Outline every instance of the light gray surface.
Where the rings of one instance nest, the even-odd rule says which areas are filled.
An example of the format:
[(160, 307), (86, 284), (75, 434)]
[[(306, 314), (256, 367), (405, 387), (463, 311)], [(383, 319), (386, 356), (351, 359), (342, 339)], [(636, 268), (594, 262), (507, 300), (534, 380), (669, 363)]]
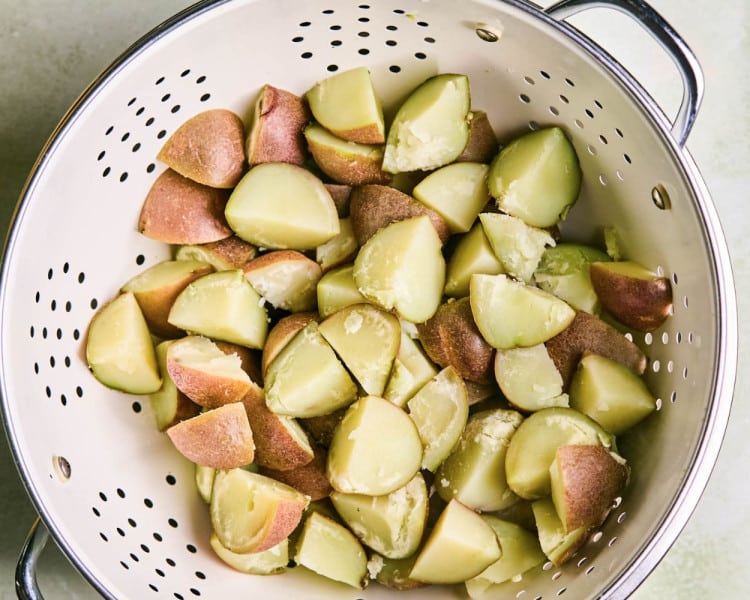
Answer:
[[(136, 39), (165, 18), (190, 4), (188, 0), (162, 0), (126, 2), (111, 0), (0, 0), (0, 222), (5, 230), (23, 183), (46, 139), (68, 107), (91, 80)], [(750, 271), (746, 198), (750, 184), (750, 148), (746, 137), (750, 130), (750, 88), (744, 72), (750, 50), (746, 24), (750, 18), (750, 4), (743, 0), (725, 0), (718, 5), (711, 0), (652, 0), (654, 5), (689, 43), (705, 68), (706, 99), (688, 144), (712, 192), (729, 241), (737, 282), (740, 312), (740, 354), (748, 351), (748, 324), (741, 319), (748, 307)], [(750, 385), (750, 366), (741, 359), (733, 413), (720, 459), (699, 508), (670, 553), (636, 594), (636, 599), (750, 598), (750, 579), (744, 571), (746, 538), (750, 535), (750, 511), (746, 510), (750, 483), (745, 473), (750, 457), (750, 447), (745, 440), (750, 418), (750, 409), (741, 393)], [(662, 73), (669, 66), (651, 58), (656, 50), (624, 21), (599, 12), (575, 22), (596, 32), (670, 112), (679, 100), (679, 84)], [(0, 445), (0, 599), (13, 598), (13, 575), (17, 554), (35, 514), (18, 477), (6, 443)], [(54, 548), (50, 548), (43, 559), (41, 582), (50, 599), (97, 597)]]

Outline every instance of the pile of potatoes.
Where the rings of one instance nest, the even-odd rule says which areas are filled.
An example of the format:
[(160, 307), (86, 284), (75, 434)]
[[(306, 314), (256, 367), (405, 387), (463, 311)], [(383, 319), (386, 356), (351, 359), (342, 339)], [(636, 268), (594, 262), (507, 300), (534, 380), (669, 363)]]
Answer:
[(360, 589), (373, 580), (398, 590), (430, 584), (464, 584), (471, 598), (544, 562), (565, 563), (603, 521), (628, 482), (629, 466), (617, 452), (616, 437), (653, 413), (657, 404), (641, 378), (648, 358), (622, 331), (651, 331), (671, 314), (671, 283), (640, 265), (590, 246), (561, 240), (558, 226), (578, 199), (582, 176), (574, 148), (560, 127), (546, 127), (509, 140), (501, 147), (485, 112), (472, 110), (468, 77), (442, 73), (425, 81), (401, 104), (388, 128), (367, 68), (357, 68), (324, 78), (301, 97), (268, 84), (260, 91), (249, 131), (235, 113), (217, 108), (194, 116), (170, 136), (157, 157), (167, 166), (145, 197), (138, 226), (143, 235), (173, 245), (174, 258), (149, 267), (122, 286), (119, 295), (96, 312), (87, 334), (86, 357), (94, 376), (107, 387), (149, 396), (156, 424), (196, 467), (196, 487), (209, 506), (215, 553), (234, 568), (252, 574), (276, 574), (296, 565)]

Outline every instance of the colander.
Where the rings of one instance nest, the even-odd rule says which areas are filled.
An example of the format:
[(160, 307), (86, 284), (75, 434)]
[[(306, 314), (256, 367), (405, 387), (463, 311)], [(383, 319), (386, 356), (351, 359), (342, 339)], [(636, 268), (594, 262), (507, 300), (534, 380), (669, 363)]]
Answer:
[[(357, 599), (462, 598), (461, 588), (433, 588), (397, 593), (373, 584), (362, 592), (294, 569), (282, 576), (264, 578), (236, 573), (217, 559), (208, 544), (210, 526), (207, 510), (194, 488), (193, 469), (156, 430), (147, 400), (104, 389), (88, 371), (82, 350), (90, 317), (134, 274), (170, 256), (168, 247), (139, 235), (136, 226), (143, 197), (164, 167), (154, 159), (163, 142), (187, 117), (212, 107), (228, 108), (248, 119), (259, 88), (267, 82), (300, 93), (330, 73), (366, 64), (385, 106), (392, 106), (420, 81), (441, 71), (468, 74), (474, 107), (486, 110), (501, 140), (550, 123), (562, 126), (575, 144), (584, 175), (580, 201), (562, 228), (567, 240), (596, 240), (603, 226), (615, 226), (625, 255), (670, 278), (674, 295), (674, 314), (653, 334), (630, 334), (649, 356), (646, 380), (658, 400), (658, 413), (618, 443), (633, 467), (631, 484), (605, 523), (562, 569), (546, 564), (490, 592), (493, 598), (624, 598), (636, 588), (672, 544), (697, 503), (716, 458), (729, 414), (737, 357), (737, 323), (733, 281), (725, 242), (705, 184), (684, 145), (700, 103), (703, 82), (696, 58), (669, 25), (641, 0), (566, 0), (544, 10), (521, 0), (214, 0), (196, 4), (150, 33), (111, 66), (73, 106), (46, 146), (24, 190), (5, 251), (1, 290), (2, 396), (6, 429), (21, 475), (40, 516), (19, 562), (19, 595), (42, 597), (34, 582), (34, 565), (48, 530), (71, 561), (105, 598), (248, 598)], [(631, 75), (610, 56), (566, 21), (570, 14), (601, 6), (625, 12), (654, 36), (677, 65), (684, 85), (682, 105), (672, 123)]]

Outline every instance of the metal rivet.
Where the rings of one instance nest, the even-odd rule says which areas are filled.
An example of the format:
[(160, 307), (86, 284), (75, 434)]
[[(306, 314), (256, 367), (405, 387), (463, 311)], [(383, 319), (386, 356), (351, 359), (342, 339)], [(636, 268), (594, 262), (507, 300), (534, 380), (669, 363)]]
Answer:
[(70, 479), (72, 470), (69, 461), (65, 457), (61, 456), (53, 456), (53, 468), (57, 476), (60, 481), (64, 482)]
[(651, 194), (652, 200), (655, 206), (661, 210), (671, 210), (671, 201), (669, 195), (663, 185), (658, 184), (652, 188)]

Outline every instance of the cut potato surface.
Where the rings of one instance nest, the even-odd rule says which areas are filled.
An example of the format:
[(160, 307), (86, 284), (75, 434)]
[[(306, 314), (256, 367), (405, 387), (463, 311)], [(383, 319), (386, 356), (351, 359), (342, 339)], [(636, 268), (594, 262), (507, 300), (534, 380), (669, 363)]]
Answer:
[(396, 559), (409, 557), (415, 553), (421, 541), (427, 520), (428, 494), (424, 478), (418, 473), (411, 481), (404, 486), (386, 495), (376, 496), (343, 493), (335, 491), (330, 495), (337, 512), (356, 536), (367, 546), (385, 557)]
[(587, 540), (589, 528), (584, 526), (567, 532), (558, 516), (552, 498), (546, 497), (533, 502), (532, 506), (538, 532), (539, 542), (544, 553), (555, 566), (560, 566), (570, 558)]
[(309, 323), (319, 319), (319, 315), (314, 312), (298, 312), (281, 318), (272, 328), (269, 332), (262, 350), (261, 363), (261, 371), (264, 378), (269, 366), (273, 360), (289, 342), (293, 339), (295, 335)]
[(459, 583), (477, 575), (500, 557), (502, 553), (493, 529), (485, 522), (481, 516), (455, 500), (451, 500), (440, 516), (418, 557), (410, 574), (411, 578), (428, 583)]
[(329, 240), (339, 233), (339, 224), (337, 211), (330, 194), (319, 179), (301, 167), (285, 163), (263, 163), (252, 168), (233, 190), (226, 205), (226, 220), (239, 237), (250, 243), (267, 248), (304, 250), (313, 248)]
[(383, 397), (402, 408), (410, 398), (424, 385), (438, 373), (438, 369), (425, 354), (420, 344), (410, 337), (402, 326), (399, 352), (394, 362), (393, 367)]
[(347, 528), (333, 520), (317, 512), (313, 512), (306, 518), (294, 557), (295, 562), (327, 578), (344, 583), (362, 590), (367, 583), (367, 556), (359, 541)]
[(196, 261), (210, 264), (217, 271), (228, 270), (240, 268), (247, 262), (255, 257), (258, 252), (258, 248), (234, 235), (222, 240), (203, 244), (183, 245), (178, 248), (175, 256), (175, 260), (186, 261)]
[(560, 127), (549, 127), (530, 132), (513, 140), (500, 151), (491, 165), (488, 180), (490, 193), (496, 200), (498, 209), (521, 219), (529, 225), (537, 227), (549, 227), (564, 219), (568, 211), (577, 199), (581, 184), (581, 172), (575, 150)]
[(327, 341), (366, 393), (381, 396), (383, 393), (399, 348), (401, 337), (401, 328), (397, 317), (371, 304), (356, 304), (343, 308), (327, 318), (319, 326), (319, 332)]
[(514, 281), (503, 274), (493, 276), (478, 274), (473, 274), (470, 280), (470, 298), (472, 311), (477, 327), (490, 345), (498, 349), (511, 348), (519, 346), (532, 346), (543, 342), (558, 334), (568, 326), (575, 316), (575, 312), (568, 304), (552, 295), (533, 286)]
[(214, 551), (220, 559), (233, 568), (241, 572), (256, 575), (271, 575), (284, 572), (287, 568), (289, 561), (289, 542), (286, 538), (273, 547), (260, 552), (236, 553), (225, 548), (216, 534), (212, 533), (209, 542)]
[(320, 317), (325, 318), (348, 305), (368, 302), (358, 288), (353, 276), (354, 264), (347, 264), (325, 273), (318, 283), (317, 290), (317, 306)]
[(656, 410), (656, 400), (649, 390), (643, 379), (618, 362), (608, 358), (594, 354), (588, 354), (581, 359), (570, 386), (570, 405), (592, 418), (608, 431), (617, 435), (631, 428)]
[(276, 308), (296, 312), (309, 311), (315, 309), (317, 284), (322, 275), (321, 266), (300, 252), (292, 250), (280, 250), (266, 253), (246, 263), (243, 268), (244, 275), (258, 294)]
[(452, 233), (460, 233), (469, 231), (477, 216), (490, 199), (486, 181), (488, 166), (480, 163), (462, 162), (445, 166), (430, 174), (415, 187), (412, 193), (415, 198), (438, 213), (447, 223)]
[(449, 296), (459, 298), (469, 296), (471, 275), (475, 273), (480, 274), (496, 275), (504, 272), (503, 266), (495, 254), (484, 232), (481, 222), (474, 225), (470, 231), (459, 239), (447, 263), (446, 281), (444, 293)]
[(436, 312), (441, 299), (445, 276), (445, 264), (441, 250), (442, 244), (428, 217), (421, 216), (394, 223), (385, 227), (372, 236), (359, 252), (354, 264), (353, 276), (359, 290), (364, 296), (387, 310), (395, 309), (400, 316), (415, 323), (424, 322)]
[(86, 361), (94, 376), (107, 387), (136, 394), (146, 394), (156, 392), (161, 386), (162, 382), (157, 363), (155, 351), (145, 318), (132, 292), (125, 292), (100, 308), (93, 318), (89, 327), (86, 345)]
[(306, 127), (304, 133), (310, 153), (321, 171), (337, 183), (355, 186), (369, 184), (387, 184), (392, 176), (382, 170), (382, 163), (384, 151), (383, 146), (347, 141), (334, 135), (315, 122)]
[(518, 278), (527, 283), (531, 282), (538, 265), (547, 247), (555, 245), (555, 241), (548, 231), (527, 225), (519, 218), (499, 213), (482, 213), (479, 218), (490, 245), (494, 253), (502, 265), (505, 273)]
[(422, 459), (422, 468), (434, 472), (457, 444), (467, 422), (469, 406), (466, 388), (461, 377), (453, 367), (447, 367), (421, 388), (407, 403), (409, 414), (415, 423), (424, 446), (424, 453)]
[(317, 83), (306, 95), (313, 116), (318, 122), (335, 135), (347, 141), (371, 144), (381, 144), (385, 142), (385, 131), (382, 106), (371, 81), (369, 70), (365, 67), (357, 67), (330, 76)]
[(551, 406), (569, 406), (569, 398), (563, 391), (563, 379), (543, 343), (529, 347), (498, 350), (495, 357), (494, 366), (495, 375), (498, 385), (509, 402), (518, 409), (531, 412)]
[(347, 217), (339, 220), (340, 233), (327, 242), (318, 246), (315, 251), (315, 259), (324, 273), (334, 268), (344, 264), (351, 263), (355, 257), (359, 249), (359, 245), (353, 231), (351, 219)]
[(233, 270), (212, 273), (195, 280), (184, 289), (175, 300), (168, 318), (169, 323), (186, 331), (212, 338), (258, 349), (263, 347), (267, 333), (268, 325), (266, 312), (257, 293), (247, 281), (240, 270)]
[(184, 332), (168, 323), (168, 315), (174, 301), (181, 291), (190, 283), (196, 279), (213, 271), (213, 267), (207, 262), (175, 260), (168, 260), (155, 264), (132, 278), (122, 286), (121, 291), (126, 292), (132, 292), (136, 298), (151, 331), (160, 336), (165, 338), (180, 337)]
[[(417, 428), (406, 412), (378, 396), (364, 396), (351, 406), (334, 432), (328, 454), (327, 475), (334, 489), (340, 492), (376, 496), (390, 493), (408, 483), (418, 471), (421, 464), (423, 449)], [(382, 432), (389, 432), (386, 437)]]
[(434, 169), (454, 161), (463, 151), (469, 139), (468, 117), (470, 106), (469, 80), (465, 75), (451, 74), (441, 74), (427, 80), (416, 89), (401, 106), (395, 116), (387, 137), (383, 166), (384, 170), (393, 173)]
[(491, 515), (481, 516), (492, 528), (498, 539), (502, 552), (502, 556), (477, 576), (466, 581), (466, 588), (470, 598), (481, 598), (492, 585), (499, 584), (521, 575), (530, 569), (544, 562), (545, 556), (540, 547), (538, 539), (533, 533), (516, 524)]
[(269, 408), (276, 413), (293, 417), (307, 418), (326, 414), (349, 404), (355, 399), (357, 391), (356, 386), (333, 350), (320, 333), (317, 323), (313, 321), (295, 335), (270, 364), (266, 374), (266, 401)]
[(554, 460), (558, 447), (570, 445), (594, 445), (612, 448), (614, 444), (614, 437), (605, 431), (594, 421), (585, 415), (571, 408), (553, 407), (537, 411), (525, 419), (511, 439), (506, 453), (505, 464), (508, 485), (518, 495), (526, 499), (533, 500), (546, 496), (550, 493), (550, 466)]
[(217, 538), (225, 548), (235, 553), (256, 553), (271, 549), (279, 544), (291, 534), (300, 522), (304, 511), (309, 502), (309, 498), (292, 488), (265, 476), (242, 469), (231, 469), (217, 472), (214, 483), (210, 509), (211, 522)]
[(436, 473), (435, 484), (438, 493), (446, 502), (455, 499), (475, 510), (484, 512), (501, 510), (514, 504), (518, 498), (509, 487), (506, 475), (506, 456), (510, 442), (523, 421), (523, 417), (516, 411), (500, 409), (492, 409), (475, 413), (470, 417), (455, 449), (445, 460)]

